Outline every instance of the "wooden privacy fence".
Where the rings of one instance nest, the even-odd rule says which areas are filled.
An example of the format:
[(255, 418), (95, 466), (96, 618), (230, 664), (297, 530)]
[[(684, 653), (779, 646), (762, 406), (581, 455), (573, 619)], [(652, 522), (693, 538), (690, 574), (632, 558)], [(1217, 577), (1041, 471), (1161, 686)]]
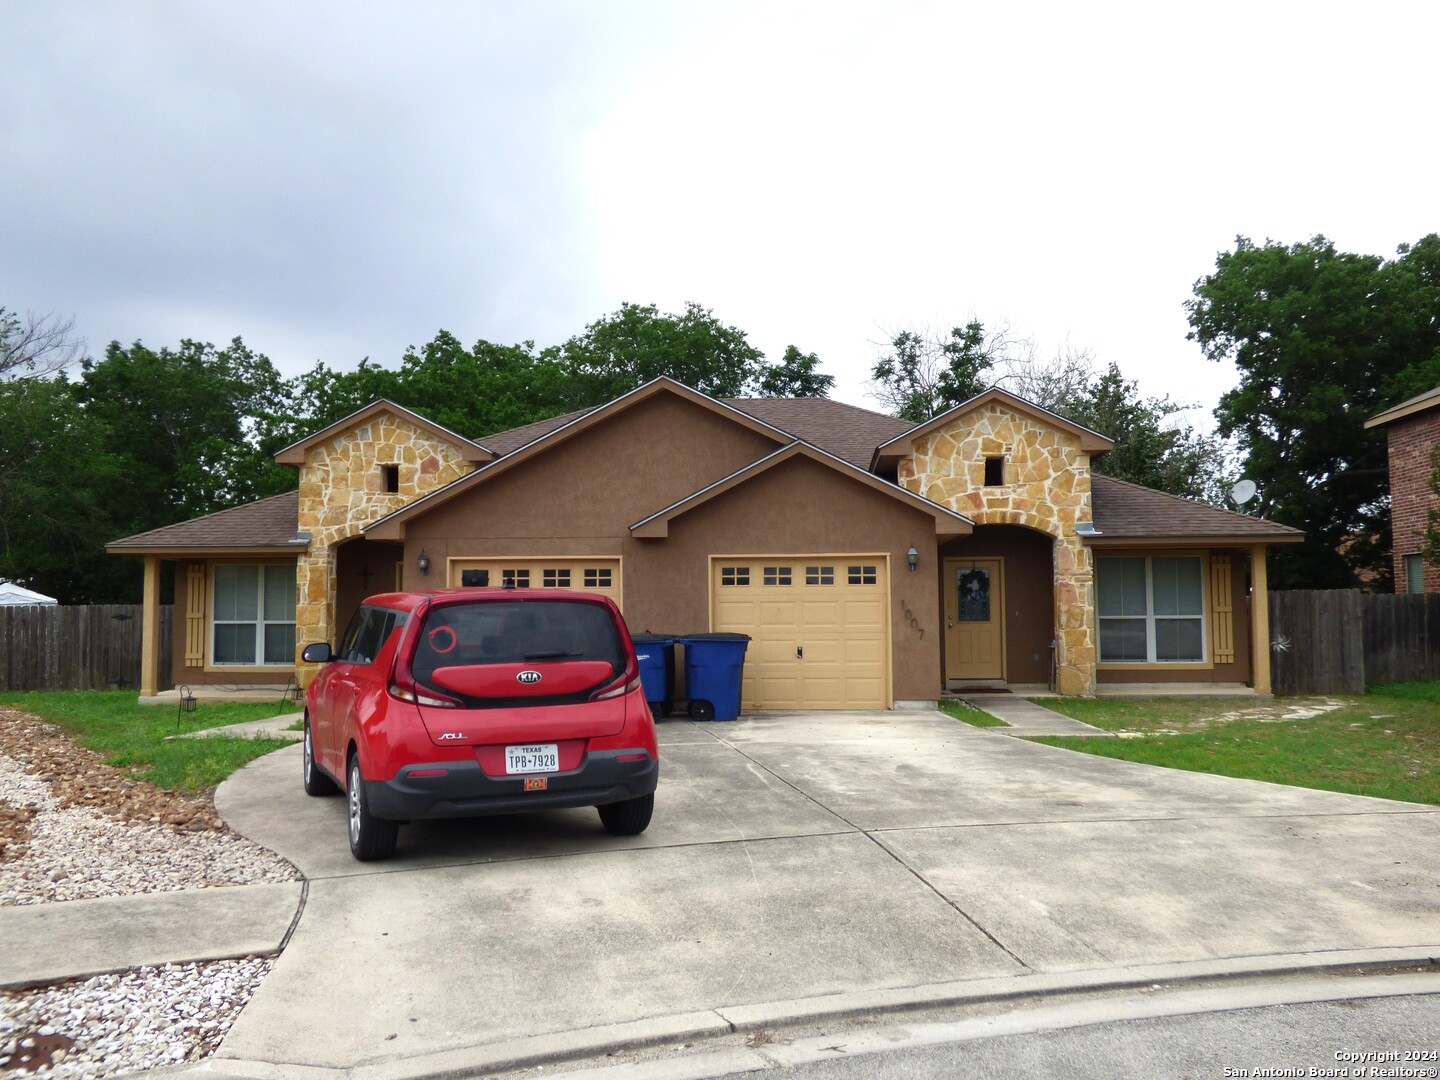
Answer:
[(1357, 590), (1299, 590), (1271, 593), (1269, 599), (1273, 691), (1278, 695), (1325, 693), (1363, 694), (1366, 683), (1440, 679), (1440, 594), (1393, 595), (1363, 593)]
[[(139, 686), (142, 642), (142, 608), (136, 605), (50, 606), (0, 606), (0, 691), (134, 689)], [(173, 606), (160, 607), (160, 654), (162, 675), (169, 670)]]

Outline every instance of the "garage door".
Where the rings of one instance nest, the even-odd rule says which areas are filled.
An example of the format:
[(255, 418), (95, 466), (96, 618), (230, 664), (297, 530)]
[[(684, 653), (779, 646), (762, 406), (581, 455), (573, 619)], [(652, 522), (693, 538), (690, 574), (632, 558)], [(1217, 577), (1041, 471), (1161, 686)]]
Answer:
[(712, 629), (749, 634), (752, 639), (745, 658), (742, 707), (779, 709), (802, 708), (827, 709), (887, 708), (889, 704), (888, 565), (885, 556), (783, 556), (712, 559)]
[(501, 587), (509, 585), (520, 588), (550, 588), (569, 589), (597, 593), (609, 597), (619, 605), (621, 601), (620, 559), (616, 558), (525, 558), (495, 559), (453, 558), (449, 560), (448, 583), (452, 586), (480, 586)]

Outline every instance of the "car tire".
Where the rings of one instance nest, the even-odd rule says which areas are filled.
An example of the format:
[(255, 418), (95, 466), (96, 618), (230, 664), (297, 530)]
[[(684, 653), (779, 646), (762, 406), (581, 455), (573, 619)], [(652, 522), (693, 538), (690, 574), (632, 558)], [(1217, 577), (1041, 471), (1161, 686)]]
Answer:
[(313, 797), (329, 796), (338, 792), (339, 786), (320, 770), (314, 761), (313, 744), (308, 712), (305, 716), (302, 740), (302, 764), (303, 786), (306, 794)]
[(376, 861), (386, 859), (392, 855), (397, 845), (399, 822), (377, 818), (370, 813), (357, 753), (352, 754), (347, 772), (348, 820), (349, 841), (352, 854), (358, 861)]
[(597, 807), (601, 822), (606, 831), (615, 836), (626, 836), (637, 835), (647, 828), (652, 818), (654, 805), (654, 793), (640, 797)]

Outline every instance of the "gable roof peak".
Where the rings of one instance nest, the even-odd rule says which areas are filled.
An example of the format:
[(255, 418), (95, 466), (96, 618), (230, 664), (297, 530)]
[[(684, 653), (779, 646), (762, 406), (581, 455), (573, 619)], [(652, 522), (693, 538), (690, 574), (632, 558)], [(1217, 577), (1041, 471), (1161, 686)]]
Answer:
[(345, 430), (363, 423), (379, 415), (387, 413), (407, 422), (436, 438), (451, 443), (459, 451), (463, 460), (482, 463), (493, 460), (497, 455), (484, 446), (386, 398), (381, 397), (317, 431), (286, 446), (274, 455), (274, 460), (282, 464), (303, 465), (306, 451)]

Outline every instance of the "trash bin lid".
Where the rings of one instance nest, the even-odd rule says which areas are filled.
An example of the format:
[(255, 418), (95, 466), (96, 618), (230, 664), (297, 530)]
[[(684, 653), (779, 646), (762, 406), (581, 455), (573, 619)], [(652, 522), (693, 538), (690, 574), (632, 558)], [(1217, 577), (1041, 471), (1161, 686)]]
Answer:
[(667, 645), (674, 644), (676, 638), (674, 635), (643, 633), (632, 634), (632, 641), (636, 644), (656, 644)]
[(748, 635), (739, 633), (723, 632), (716, 632), (712, 633), (703, 633), (684, 635), (675, 639), (682, 644), (692, 641), (727, 641), (734, 642), (741, 641), (748, 642), (752, 638)]

